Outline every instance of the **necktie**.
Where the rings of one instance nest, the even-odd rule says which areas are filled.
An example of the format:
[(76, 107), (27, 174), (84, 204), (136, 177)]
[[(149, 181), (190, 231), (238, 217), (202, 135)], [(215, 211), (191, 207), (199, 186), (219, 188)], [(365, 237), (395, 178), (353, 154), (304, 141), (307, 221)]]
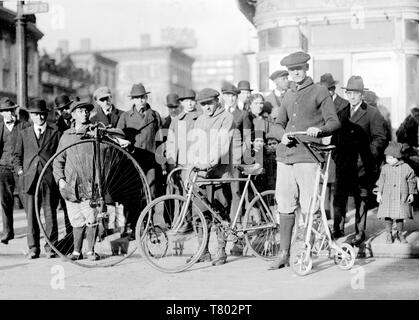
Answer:
[(37, 138), (39, 141), (42, 135), (42, 129), (40, 128), (38, 128)]
[(350, 114), (351, 118), (355, 112), (355, 107), (357, 106), (351, 106)]

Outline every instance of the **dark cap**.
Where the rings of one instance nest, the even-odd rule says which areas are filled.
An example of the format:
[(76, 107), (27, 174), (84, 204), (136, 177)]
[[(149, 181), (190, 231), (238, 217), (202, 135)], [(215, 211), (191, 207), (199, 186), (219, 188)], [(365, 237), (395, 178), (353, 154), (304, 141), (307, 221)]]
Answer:
[(250, 82), (246, 80), (242, 80), (238, 83), (237, 87), (239, 91), (241, 90), (252, 91), (254, 90), (250, 88)]
[(49, 111), (45, 100), (41, 98), (34, 98), (34, 99), (30, 101), (29, 106), (26, 110), (30, 113), (48, 113)]
[(335, 86), (338, 82), (339, 81), (335, 81), (332, 74), (330, 73), (324, 73), (320, 78), (320, 80), (319, 84), (324, 86), (328, 88), (328, 89)]
[(4, 97), (0, 99), (0, 111), (6, 111), (13, 110), (17, 108), (18, 108), (18, 104), (17, 106), (13, 101), (6, 97)]
[(278, 78), (281, 77), (290, 75), (288, 74), (290, 73), (286, 70), (278, 70), (276, 71), (275, 71), (271, 74), (269, 78), (273, 81)]
[(174, 107), (174, 108), (178, 107), (178, 95), (173, 93), (171, 93), (166, 96), (167, 107), (171, 108)]
[(399, 159), (402, 157), (402, 153), (403, 145), (400, 143), (393, 141), (391, 141), (387, 147), (384, 152), (385, 155), (389, 155), (394, 157), (395, 158)]
[(230, 83), (226, 82), (227, 83), (224, 83), (221, 90), (223, 94), (227, 93), (231, 94), (238, 95), (240, 92), (237, 87)]
[(179, 96), (178, 101), (180, 101), (186, 99), (195, 99), (196, 95), (196, 93), (191, 89), (185, 89), (187, 90), (183, 90), (181, 94)]
[(89, 111), (93, 110), (94, 106), (88, 101), (74, 101), (70, 106), (70, 113), (74, 111), (75, 109), (80, 108), (85, 108)]
[(220, 94), (217, 90), (210, 88), (205, 88), (198, 92), (198, 93), (196, 97), (197, 102), (201, 103), (213, 100), (213, 99), (218, 98), (218, 97)]
[(312, 57), (308, 54), (304, 52), (300, 51), (299, 52), (295, 52), (283, 58), (280, 63), (281, 65), (286, 67), (289, 69), (291, 68), (305, 65), (308, 61)]
[(64, 109), (69, 107), (69, 106), (72, 102), (68, 96), (66, 95), (60, 95), (55, 98), (55, 109), (60, 110)]

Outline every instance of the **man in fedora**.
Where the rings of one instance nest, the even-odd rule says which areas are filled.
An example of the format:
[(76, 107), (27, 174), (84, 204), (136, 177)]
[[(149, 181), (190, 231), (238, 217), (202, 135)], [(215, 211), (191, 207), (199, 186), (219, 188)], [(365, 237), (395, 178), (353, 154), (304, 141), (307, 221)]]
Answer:
[(351, 76), (348, 81), (347, 86), (343, 88), (348, 98), (349, 106), (341, 110), (340, 117), (343, 125), (337, 136), (335, 155), (336, 167), (336, 180), (334, 200), (334, 234), (335, 238), (343, 236), (347, 202), (349, 194), (353, 194), (355, 202), (355, 236), (351, 243), (358, 247), (365, 239), (366, 222), (372, 188), (378, 177), (379, 167), (383, 159), (384, 151), (388, 143), (385, 120), (378, 110), (363, 101), (363, 94), (366, 89), (361, 76)]
[[(142, 83), (132, 85), (130, 94), (131, 102), (131, 108), (122, 114), (118, 122), (117, 128), (123, 131), (128, 139), (134, 147), (134, 156), (146, 175), (150, 189), (152, 198), (154, 198), (156, 193), (156, 171), (157, 163), (155, 157), (156, 147), (156, 138), (157, 132), (162, 128), (162, 122), (159, 113), (152, 109), (148, 102), (148, 93)], [(130, 224), (131, 229), (134, 230), (138, 217), (141, 211), (141, 205), (137, 204), (132, 207), (129, 211), (127, 219), (127, 225)]]
[[(53, 156), (57, 149), (60, 137), (60, 131), (46, 123), (48, 111), (45, 100), (38, 98), (31, 101), (29, 105), (28, 111), (33, 124), (21, 131), (18, 136), (14, 152), (14, 163), (15, 171), (21, 179), (22, 185), (22, 192), (27, 197), (24, 205), (27, 216), (28, 227), (27, 234), (27, 239), (29, 250), (29, 258), (32, 259), (38, 258), (40, 254), (40, 231), (36, 216), (35, 203), (35, 191), (40, 174), (48, 160)], [(52, 168), (49, 167), (41, 184), (41, 190), (38, 203), (42, 206), (45, 219), (45, 230), (48, 237), (54, 244), (58, 239), (58, 232), (56, 210), (59, 197), (57, 193), (58, 189), (53, 177)], [(45, 243), (45, 251), (48, 258), (55, 257), (55, 253), (51, 249), (49, 245)]]
[(14, 239), (13, 217), (14, 195), (15, 189), (19, 189), (18, 180), (13, 167), (13, 152), (17, 137), (20, 131), (28, 125), (28, 123), (19, 121), (16, 116), (16, 109), (18, 106), (8, 98), (0, 98), (0, 184), (0, 207), (3, 225), (3, 234), (0, 240), (2, 243), (7, 244), (9, 240)]
[(56, 122), (56, 125), (61, 134), (62, 133), (70, 128), (72, 120), (71, 118), (71, 114), (69, 112), (69, 107), (72, 102), (68, 96), (66, 95), (60, 95), (55, 98), (55, 109), (59, 117), (58, 118)]
[(240, 110), (248, 110), (248, 101), (247, 101), (250, 96), (252, 91), (253, 91), (250, 86), (250, 82), (246, 80), (241, 80), (240, 82), (239, 80), (237, 87), (239, 91), (237, 105)]
[(312, 78), (307, 75), (309, 55), (304, 52), (295, 52), (283, 58), (280, 63), (287, 68), (292, 80), (290, 91), (286, 92), (280, 106), (276, 123), (280, 126), (277, 139), (282, 141), (277, 147), (276, 152), (277, 167), (276, 196), (280, 218), (280, 252), (278, 257), (270, 266), (271, 271), (288, 265), (292, 231), (295, 223), (295, 212), (299, 207), (303, 214), (308, 215), (318, 165), (302, 145), (296, 144), (289, 136), (289, 132), (306, 131), (308, 136), (301, 136), (302, 140), (320, 142), (320, 136), (332, 135), (340, 126), (333, 102), (327, 89), (313, 82)]
[(336, 111), (337, 113), (344, 108), (349, 104), (349, 102), (341, 97), (335, 92), (338, 81), (334, 80), (333, 75), (330, 73), (325, 73), (320, 77), (320, 81), (319, 84), (324, 86), (328, 89), (333, 101), (335, 105)]
[(270, 75), (270, 79), (274, 82), (276, 87), (270, 94), (266, 96), (266, 101), (272, 105), (271, 117), (275, 120), (277, 117), (279, 108), (286, 93), (289, 88), (289, 83), (288, 79), (289, 73), (287, 70), (277, 70)]
[(96, 89), (93, 95), (95, 105), (96, 105), (93, 113), (90, 119), (91, 123), (101, 122), (106, 126), (110, 125), (113, 129), (117, 126), (119, 119), (124, 111), (117, 109), (113, 103), (111, 88), (106, 87), (101, 87)]

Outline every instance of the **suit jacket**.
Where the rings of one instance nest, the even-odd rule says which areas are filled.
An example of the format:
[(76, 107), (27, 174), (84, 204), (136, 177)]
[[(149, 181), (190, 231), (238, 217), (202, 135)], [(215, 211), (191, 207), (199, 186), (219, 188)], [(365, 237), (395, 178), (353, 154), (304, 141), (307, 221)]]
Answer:
[[(16, 121), (11, 133), (12, 135), (12, 143), (15, 145), (19, 133), (26, 127), (30, 125), (28, 122), (24, 121), (16, 120)], [(1, 158), (3, 151), (3, 143), (2, 139), (5, 126), (3, 118), (1, 118), (0, 121), (0, 158)]]
[[(19, 135), (18, 135), (14, 153), (14, 158), (13, 162), (16, 174), (22, 169), (21, 183), (22, 191), (27, 193), (34, 194), (37, 181), (42, 170), (49, 159), (53, 156), (57, 149), (60, 138), (60, 133), (58, 129), (48, 124), (40, 140), (38, 141), (35, 134), (33, 124), (20, 131)], [(55, 184), (52, 172), (52, 166), (50, 166), (45, 175), (45, 182), (52, 188)]]
[(334, 101), (334, 102), (336, 109), (336, 111), (337, 113), (344, 109), (345, 107), (349, 105), (349, 102), (338, 95), (336, 93), (336, 97)]
[(70, 117), (69, 122), (68, 124), (65, 119), (64, 119), (62, 115), (60, 116), (59, 116), (55, 124), (59, 131), (62, 133), (70, 128), (73, 121)]
[(93, 123), (100, 122), (107, 126), (110, 125), (114, 128), (117, 126), (119, 119), (123, 113), (124, 112), (118, 109), (114, 106), (113, 107), (109, 117), (110, 117), (110, 122), (108, 118), (104, 113), (101, 107), (97, 106), (93, 115), (92, 117), (91, 115), (90, 121)]

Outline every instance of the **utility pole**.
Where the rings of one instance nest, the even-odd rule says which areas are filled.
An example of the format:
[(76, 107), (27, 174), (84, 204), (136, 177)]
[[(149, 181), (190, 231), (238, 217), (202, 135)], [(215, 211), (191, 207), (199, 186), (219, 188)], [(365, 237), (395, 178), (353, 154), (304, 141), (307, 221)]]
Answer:
[(21, 107), (26, 108), (27, 106), (27, 65), (25, 33), (26, 23), (26, 19), (23, 13), (23, 9), (24, 1), (17, 1), (17, 6), (16, 27), (16, 38), (17, 60), (17, 104)]

